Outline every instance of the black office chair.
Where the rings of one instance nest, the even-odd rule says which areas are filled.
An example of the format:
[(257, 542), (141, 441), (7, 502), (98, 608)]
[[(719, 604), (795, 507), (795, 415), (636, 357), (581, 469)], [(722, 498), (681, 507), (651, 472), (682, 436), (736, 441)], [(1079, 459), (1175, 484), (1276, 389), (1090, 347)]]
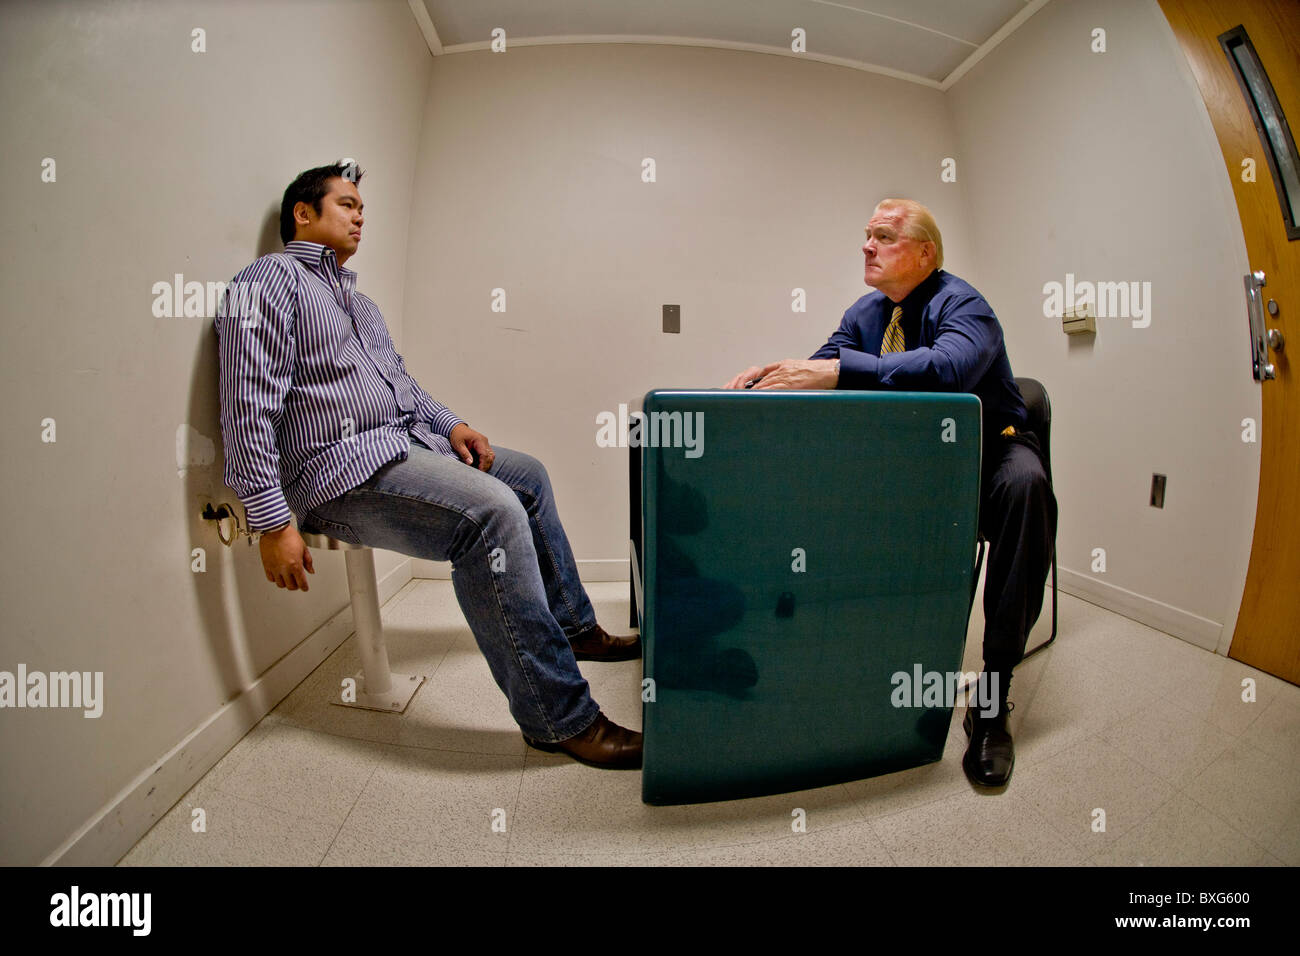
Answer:
[[(1014, 380), (1025, 402), (1028, 418), (1028, 430), (1035, 435), (1042, 450), (1048, 482), (1052, 485), (1050, 446), (1051, 412), (1050, 400), (1042, 383), (1034, 379), (1018, 377)], [(1026, 652), (1022, 658), (1022, 662), (1053, 643), (1057, 635), (1057, 562), (1054, 542), (1053, 542), (1052, 565), (1052, 629), (1049, 638), (1035, 648)], [(978, 539), (978, 557), (972, 584), (971, 598), (972, 608), (988, 542), (981, 533)]]

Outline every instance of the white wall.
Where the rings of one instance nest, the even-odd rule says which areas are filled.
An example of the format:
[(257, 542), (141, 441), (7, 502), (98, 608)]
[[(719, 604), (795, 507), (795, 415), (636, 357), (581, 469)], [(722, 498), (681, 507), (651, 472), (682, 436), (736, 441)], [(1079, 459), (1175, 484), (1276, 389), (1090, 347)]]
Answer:
[[(0, 155), (10, 214), (0, 239), (4, 273), (0, 435), (5, 551), (0, 579), (0, 669), (103, 671), (104, 715), (96, 720), (68, 710), (0, 710), (0, 864), (33, 864), (57, 855), (88, 825), (96, 830), (63, 859), (110, 864), (138, 838), (149, 815), (164, 812), (279, 696), (247, 693), (308, 635), (348, 603), (341, 555), (318, 555), (310, 593), (280, 591), (265, 580), (255, 546), (226, 550), (199, 515), (204, 496), (236, 501), (222, 483), (215, 336), (210, 318), (154, 318), (152, 284), (173, 278), (224, 281), (262, 252), (280, 248), (275, 223), (282, 191), (299, 171), (349, 154), (362, 161), (367, 212), (393, 226), (373, 232), (354, 262), (400, 337), (407, 220), (417, 129), (432, 60), (403, 0), (335, 5), (303, 2), (133, 3), (73, 1), (0, 5), (0, 124), (6, 144)], [(210, 442), (216, 456), (178, 476), (176, 431), (185, 423)], [(135, 786), (173, 747), (191, 748), (149, 787)], [(192, 573), (190, 551), (207, 548), (207, 572)], [(207, 53), (191, 53), (191, 29), (205, 28)], [(43, 158), (55, 158), (57, 182), (41, 183)], [(56, 443), (41, 442), (41, 422), (56, 419)], [(280, 695), (311, 669), (301, 658), (297, 678), (280, 676)], [(189, 735), (220, 716), (224, 723), (198, 741)], [(380, 574), (408, 566), (387, 555)]]
[[(911, 195), (931, 205), (943, 229), (949, 268), (974, 280), (973, 252), (958, 186), (940, 183), (940, 163), (956, 146), (941, 92), (873, 74), (778, 56), (690, 47), (631, 45), (524, 46), (437, 57), (423, 124), (409, 249), (406, 364), (425, 388), (498, 444), (529, 451), (547, 464), (572, 544), (586, 575), (626, 558), (626, 450), (596, 447), (596, 416), (657, 387), (717, 386), (751, 363), (810, 355), (837, 326), (845, 309), (862, 294), (862, 231), (878, 198)], [(661, 333), (661, 305), (681, 304), (681, 335)], [(807, 290), (807, 314), (791, 313), (791, 289)], [(492, 289), (505, 288), (507, 312), (490, 311)], [(642, 159), (655, 159), (657, 182), (642, 183)]]
[[(623, 559), (626, 521), (624, 452), (595, 447), (595, 416), (654, 387), (715, 385), (748, 363), (809, 353), (860, 293), (860, 228), (880, 195), (913, 195), (932, 206), (945, 233), (948, 268), (983, 290), (1003, 320), (1014, 370), (1044, 380), (1055, 405), (1054, 458), (1061, 517), (1059, 550), (1066, 588), (1207, 647), (1227, 648), (1244, 580), (1258, 476), (1258, 445), (1240, 442), (1242, 418), (1259, 418), (1259, 395), (1244, 358), (1240, 278), (1247, 268), (1240, 228), (1212, 129), (1180, 50), (1155, 2), (1058, 2), (1043, 8), (945, 94), (865, 73), (787, 58), (703, 49), (627, 45), (512, 48), (439, 57), (422, 131), (410, 249), (408, 363), (428, 389), (499, 443), (532, 451), (548, 464), (584, 574)], [(1081, 280), (1151, 282), (1152, 324), (1138, 329), (1126, 318), (1103, 318), (1095, 341), (1069, 340), (1043, 312), (1043, 285), (1071, 273)], [(661, 304), (682, 304), (682, 335), (659, 333)], [(1164, 510), (1147, 504), (1152, 472), (1169, 476)], [(789, 313), (790, 288), (808, 289), (808, 315)], [(939, 162), (948, 155), (958, 159), (958, 183), (940, 183)], [(641, 183), (641, 158), (656, 159), (658, 182)], [(507, 313), (490, 311), (491, 289), (506, 289)], [(1107, 52), (1090, 52), (1094, 27), (1107, 29)], [(1106, 573), (1092, 572), (1094, 548), (1106, 549)]]
[[(408, 366), (427, 389), (501, 444), (535, 452), (549, 466), (576, 551), (590, 569), (625, 558), (625, 452), (595, 447), (595, 416), (658, 386), (716, 385), (748, 363), (811, 353), (861, 292), (861, 227), (881, 195), (912, 195), (933, 207), (944, 230), (949, 268), (983, 290), (1003, 319), (1016, 372), (1042, 378), (1053, 392), (1061, 560), (1071, 586), (1205, 643), (1235, 618), (1250, 540), (1259, 453), (1238, 440), (1240, 418), (1259, 415), (1258, 393), (1247, 377), (1240, 311), (1245, 248), (1208, 119), (1155, 2), (1050, 3), (946, 94), (867, 73), (755, 53), (635, 45), (521, 48), (429, 58), (405, 3), (70, 3), (0, 5), (0, 124), (7, 144), (0, 157), (15, 214), (0, 239), (5, 264), (0, 433), (7, 552), (0, 575), (0, 669), (104, 671), (107, 703), (98, 721), (67, 711), (0, 711), (0, 863), (111, 862), (348, 630), (333, 617), (347, 602), (341, 556), (319, 555), (310, 594), (279, 591), (265, 581), (255, 549), (224, 550), (198, 515), (203, 498), (234, 499), (222, 486), (215, 341), (209, 318), (153, 318), (151, 285), (172, 278), (226, 280), (258, 254), (278, 247), (273, 218), (283, 188), (300, 169), (349, 154), (362, 161), (368, 225), (364, 250), (349, 264), (385, 313)], [(1105, 319), (1092, 347), (1072, 347), (1042, 312), (1042, 284), (1070, 271), (1083, 278), (1152, 281), (1155, 314), (1148, 330)], [(185, 424), (214, 443), (214, 456), (177, 474), (176, 430)], [(1166, 509), (1146, 507), (1151, 471), (1170, 475)], [(660, 305), (681, 303), (683, 334), (660, 334)], [(1092, 26), (1108, 28), (1108, 53), (1086, 52)], [(379, 562), (389, 584), (409, 571), (391, 554)], [(1108, 574), (1090, 575), (1090, 550), (1107, 547)], [(959, 182), (940, 183), (939, 163), (957, 157)], [(807, 289), (808, 314), (789, 311), (793, 287)], [(208, 53), (190, 53), (192, 28), (206, 28)], [(658, 182), (641, 183), (641, 158), (656, 158)], [(492, 288), (507, 289), (508, 312), (489, 311)], [(191, 572), (191, 548), (207, 548), (207, 573)], [(57, 183), (39, 181), (45, 156), (57, 159)], [(57, 419), (57, 443), (40, 441), (43, 418)]]
[[(1056, 1), (1036, 14), (947, 92), (959, 143), (959, 178), (970, 201), (983, 291), (1002, 318), (1014, 371), (1044, 381), (1054, 405), (1053, 458), (1060, 517), (1058, 551), (1065, 587), (1209, 648), (1227, 649), (1244, 585), (1258, 480), (1259, 445), (1242, 443), (1241, 419), (1260, 417), (1259, 387), (1250, 376), (1242, 283), (1247, 266), (1243, 236), (1221, 153), (1185, 59), (1155, 0), (1100, 0), (1085, 3)], [(1135, 328), (1126, 318), (1099, 319), (1095, 343), (1068, 341), (1057, 320), (1043, 317), (1044, 283), (1065, 280), (1067, 272), (1087, 280), (1151, 282), (1152, 308), (1149, 328)], [(1151, 474), (1169, 476), (1164, 509), (1148, 505)], [(1106, 29), (1107, 52), (1090, 52), (1093, 28)], [(1091, 571), (1095, 547), (1106, 550), (1107, 572)]]

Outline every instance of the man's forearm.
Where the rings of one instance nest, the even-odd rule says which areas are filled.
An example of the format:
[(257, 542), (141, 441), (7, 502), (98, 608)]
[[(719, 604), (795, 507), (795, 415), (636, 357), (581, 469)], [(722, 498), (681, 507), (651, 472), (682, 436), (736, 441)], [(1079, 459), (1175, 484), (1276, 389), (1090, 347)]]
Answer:
[(293, 271), (266, 256), (239, 273), (231, 286), (258, 289), (257, 298), (231, 313), (225, 300), (217, 318), (221, 418), (225, 455), (224, 480), (244, 504), (250, 530), (259, 531), (282, 525), (292, 517), (281, 487), (280, 458), (277, 442), (277, 426), (292, 379), (295, 351), (291, 330), (295, 313)]
[(881, 388), (879, 377), (879, 357), (869, 353), (841, 347), (838, 358), (839, 362), (837, 388), (852, 390), (873, 390)]

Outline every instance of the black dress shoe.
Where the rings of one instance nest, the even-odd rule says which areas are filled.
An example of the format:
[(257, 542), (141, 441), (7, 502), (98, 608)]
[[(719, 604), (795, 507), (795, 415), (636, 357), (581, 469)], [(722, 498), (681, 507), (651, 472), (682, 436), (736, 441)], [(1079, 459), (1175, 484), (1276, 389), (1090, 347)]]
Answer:
[(541, 742), (524, 735), (525, 741), (531, 746), (542, 751), (566, 753), (584, 764), (604, 769), (638, 769), (642, 767), (643, 735), (614, 724), (602, 712), (584, 732), (568, 739), (552, 743)]
[(970, 738), (970, 742), (962, 762), (965, 773), (972, 782), (985, 787), (1002, 787), (1009, 781), (1014, 765), (1014, 744), (1006, 726), (1007, 715), (1015, 706), (1010, 702), (1004, 702), (995, 716), (989, 717), (979, 716), (976, 707), (968, 707), (962, 727)]
[(611, 662), (638, 659), (641, 655), (641, 645), (639, 636), (633, 635), (622, 637), (610, 635), (597, 625), (591, 629), (576, 637), (569, 640), (576, 660), (599, 661)]

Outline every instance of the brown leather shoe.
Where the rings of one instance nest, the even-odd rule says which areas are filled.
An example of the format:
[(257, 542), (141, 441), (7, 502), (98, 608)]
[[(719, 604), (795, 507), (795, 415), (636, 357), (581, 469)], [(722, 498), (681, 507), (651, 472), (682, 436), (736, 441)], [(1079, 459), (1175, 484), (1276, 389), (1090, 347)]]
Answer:
[(600, 661), (611, 662), (638, 659), (641, 655), (641, 645), (639, 636), (633, 635), (623, 637), (610, 635), (598, 625), (569, 641), (576, 660)]
[(549, 752), (562, 752), (587, 765), (604, 769), (638, 769), (642, 767), (643, 735), (614, 724), (602, 712), (586, 730), (572, 738), (552, 743), (541, 742), (524, 735), (525, 741), (534, 748)]

